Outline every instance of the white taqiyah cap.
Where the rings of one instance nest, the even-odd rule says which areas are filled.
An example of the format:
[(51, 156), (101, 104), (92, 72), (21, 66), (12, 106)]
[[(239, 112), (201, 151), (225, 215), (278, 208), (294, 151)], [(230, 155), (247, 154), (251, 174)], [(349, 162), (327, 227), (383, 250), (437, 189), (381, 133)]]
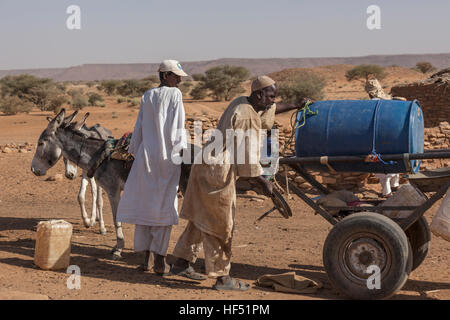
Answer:
[(160, 65), (158, 71), (159, 72), (168, 72), (170, 71), (180, 76), (188, 76), (183, 70), (180, 63), (176, 60), (164, 60)]
[(259, 76), (252, 82), (251, 89), (252, 92), (257, 91), (275, 84), (275, 81), (269, 77), (267, 76)]

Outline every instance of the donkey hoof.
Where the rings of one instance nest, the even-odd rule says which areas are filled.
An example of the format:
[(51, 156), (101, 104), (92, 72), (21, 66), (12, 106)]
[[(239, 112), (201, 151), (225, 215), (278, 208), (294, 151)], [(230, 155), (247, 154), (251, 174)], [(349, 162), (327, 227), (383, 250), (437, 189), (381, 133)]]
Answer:
[(112, 259), (115, 260), (120, 260), (122, 258), (121, 254), (121, 250), (120, 250), (116, 248), (115, 248), (111, 251), (112, 257)]
[(102, 235), (106, 235), (107, 234), (107, 230), (105, 228), (101, 228), (100, 230), (100, 234)]
[(84, 220), (84, 224), (85, 228), (90, 228), (90, 220)]
[(112, 257), (113, 260), (118, 261), (116, 260), (121, 260), (122, 258), (121, 253), (119, 252), (113, 252)]

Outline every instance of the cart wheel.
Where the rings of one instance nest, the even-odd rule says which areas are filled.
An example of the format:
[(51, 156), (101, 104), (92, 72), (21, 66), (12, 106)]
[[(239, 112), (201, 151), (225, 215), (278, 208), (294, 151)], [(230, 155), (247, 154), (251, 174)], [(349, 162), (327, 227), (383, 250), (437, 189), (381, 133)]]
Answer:
[[(325, 269), (332, 285), (346, 295), (353, 299), (382, 299), (391, 296), (403, 286), (407, 279), (412, 267), (412, 260), (411, 247), (403, 230), (392, 220), (379, 214), (371, 212), (351, 214), (335, 225), (328, 235), (323, 247), (323, 260)], [(376, 273), (372, 266), (377, 266), (379, 271), (379, 282), (376, 278)]]
[(419, 267), (421, 263), (425, 260), (430, 246), (431, 236), (429, 226), (425, 218), (422, 216), (409, 228), (405, 232), (411, 245), (413, 257), (412, 270), (414, 270)]
[(273, 188), (271, 198), (274, 205), (276, 209), (280, 212), (283, 217), (287, 219), (292, 216), (292, 212), (289, 205), (288, 204), (284, 199), (280, 192), (275, 188)]

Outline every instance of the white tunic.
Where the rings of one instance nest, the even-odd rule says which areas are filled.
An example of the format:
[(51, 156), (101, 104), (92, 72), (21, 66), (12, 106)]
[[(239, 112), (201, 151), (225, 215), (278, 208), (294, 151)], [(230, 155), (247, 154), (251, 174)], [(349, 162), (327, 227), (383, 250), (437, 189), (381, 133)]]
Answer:
[(178, 209), (177, 192), (181, 170), (181, 166), (172, 162), (172, 152), (175, 146), (177, 151), (187, 147), (186, 133), (184, 129), (185, 115), (181, 91), (174, 87), (159, 87), (148, 90), (142, 97), (140, 109), (128, 151), (136, 156), (124, 188), (117, 212), (117, 220), (126, 223), (153, 226), (165, 226), (178, 224)]

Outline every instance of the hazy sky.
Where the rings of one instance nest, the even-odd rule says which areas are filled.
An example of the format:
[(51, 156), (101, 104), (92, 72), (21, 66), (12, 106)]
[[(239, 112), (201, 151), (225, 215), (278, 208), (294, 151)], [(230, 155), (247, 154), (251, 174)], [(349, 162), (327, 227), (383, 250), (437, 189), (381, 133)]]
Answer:
[[(374, 54), (431, 53), (450, 53), (450, 0), (339, 0), (225, 0), (221, 1), (209, 0), (160, 1), (146, 0), (42, 0), (38, 1), (10, 0), (0, 0), (0, 69), (65, 67), (89, 63), (140, 63), (159, 62), (163, 59), (170, 58), (182, 61), (194, 61), (220, 58), (331, 57), (358, 56)], [(369, 15), (365, 12), (369, 5), (378, 5), (381, 10), (381, 30), (369, 30), (365, 24)], [(66, 26), (66, 21), (70, 15), (65, 12), (69, 5), (78, 5), (81, 9), (81, 30), (69, 30)]]

